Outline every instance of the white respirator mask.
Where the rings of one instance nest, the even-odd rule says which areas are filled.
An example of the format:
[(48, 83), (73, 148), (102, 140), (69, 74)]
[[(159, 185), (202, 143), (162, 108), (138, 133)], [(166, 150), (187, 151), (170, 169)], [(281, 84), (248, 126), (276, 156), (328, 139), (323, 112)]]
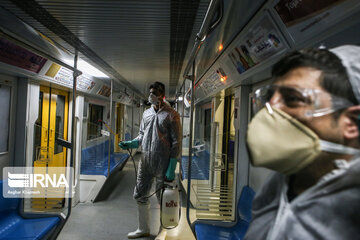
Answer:
[(258, 112), (249, 125), (247, 135), (247, 143), (250, 153), (253, 166), (259, 166), (267, 168), (286, 174), (292, 174), (297, 172), (311, 163), (320, 155), (322, 151), (343, 154), (355, 155), (360, 153), (360, 150), (339, 144), (326, 141), (319, 139), (316, 133), (293, 117), (282, 111), (276, 108), (272, 108), (268, 103), (267, 108), (264, 108)]
[(153, 105), (157, 105), (159, 104), (159, 100), (157, 96), (155, 94), (151, 93), (150, 94), (148, 98), (149, 103)]

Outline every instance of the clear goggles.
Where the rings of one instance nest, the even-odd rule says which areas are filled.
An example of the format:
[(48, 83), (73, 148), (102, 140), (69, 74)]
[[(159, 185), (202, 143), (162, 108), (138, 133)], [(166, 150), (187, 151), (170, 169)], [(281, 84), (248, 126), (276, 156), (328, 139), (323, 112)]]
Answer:
[(307, 118), (312, 117), (320, 117), (354, 105), (352, 102), (343, 98), (332, 95), (324, 91), (317, 89), (310, 89), (278, 85), (269, 85), (256, 90), (252, 100), (252, 104), (254, 113), (255, 114), (265, 106), (269, 109), (271, 106), (279, 108), (284, 107), (298, 111), (303, 116)]

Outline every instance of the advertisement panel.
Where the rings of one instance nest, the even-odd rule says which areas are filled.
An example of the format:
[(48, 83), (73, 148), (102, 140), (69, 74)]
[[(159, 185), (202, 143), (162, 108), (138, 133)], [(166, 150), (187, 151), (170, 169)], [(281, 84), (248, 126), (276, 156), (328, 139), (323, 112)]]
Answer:
[(229, 64), (237, 70), (238, 74), (242, 74), (244, 72), (269, 58), (275, 54), (280, 52), (286, 49), (286, 45), (282, 39), (280, 33), (267, 14), (258, 21), (246, 31), (246, 34), (242, 35), (237, 42), (238, 42), (227, 55)]
[(0, 61), (10, 65), (18, 67), (35, 73), (38, 73), (44, 65), (47, 60), (47, 59), (44, 58), (25, 49), (21, 47), (16, 45), (5, 39), (0, 38)]
[(328, 28), (333, 24), (340, 21), (342, 17), (346, 16), (347, 14), (360, 5), (360, 1), (350, 0), (328, 0), (324, 1), (304, 0), (278, 0), (273, 7), (275, 12), (284, 24), (287, 30), (295, 43), (303, 41), (317, 35)]

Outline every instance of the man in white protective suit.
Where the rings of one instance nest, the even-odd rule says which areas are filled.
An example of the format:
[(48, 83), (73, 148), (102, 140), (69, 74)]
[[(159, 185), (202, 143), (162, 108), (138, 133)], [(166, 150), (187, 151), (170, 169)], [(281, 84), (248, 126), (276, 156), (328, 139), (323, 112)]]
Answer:
[(254, 166), (266, 167), (275, 171), (256, 195), (252, 208), (252, 220), (245, 236), (247, 240), (318, 239), (357, 239), (360, 235), (360, 129), (360, 47), (347, 45), (331, 49), (305, 49), (291, 53), (278, 62), (273, 68), (273, 84), (256, 90), (253, 108), (258, 111), (248, 126), (247, 141), (251, 161)]
[(136, 138), (130, 141), (123, 141), (118, 145), (123, 149), (138, 148), (141, 144), (142, 148), (142, 152), (137, 174), (137, 182), (134, 191), (134, 199), (137, 201), (139, 222), (138, 229), (128, 234), (128, 238), (136, 238), (145, 237), (150, 235), (149, 220), (149, 209), (150, 205), (148, 197), (152, 186), (153, 180), (156, 179), (157, 198), (160, 204), (160, 195), (164, 180), (169, 181), (173, 181), (175, 177), (175, 171), (176, 165), (180, 157), (182, 136), (180, 120), (179, 114), (168, 104), (164, 102), (165, 90), (165, 85), (159, 82), (153, 82), (149, 88), (150, 93), (148, 101), (153, 105), (148, 109), (144, 111), (140, 127), (139, 134)]

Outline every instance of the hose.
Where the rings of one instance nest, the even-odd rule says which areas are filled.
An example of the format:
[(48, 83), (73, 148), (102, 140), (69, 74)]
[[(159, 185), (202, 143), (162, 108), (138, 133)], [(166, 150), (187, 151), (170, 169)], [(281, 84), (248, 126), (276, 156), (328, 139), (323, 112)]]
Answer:
[[(130, 149), (127, 149), (131, 158), (133, 162), (135, 173), (135, 186), (137, 190), (138, 193), (139, 191), (139, 190), (137, 186), (137, 170), (134, 158), (133, 159), (132, 152), (131, 153)], [(116, 136), (116, 135), (108, 124), (104, 121), (100, 119), (97, 121), (103, 123), (110, 132), (115, 136)], [(158, 192), (164, 188), (164, 186), (162, 186), (153, 193), (151, 195), (144, 197), (143, 198), (147, 199), (151, 197)]]
[[(138, 193), (139, 191), (137, 184), (137, 170), (134, 158), (133, 159), (132, 151), (131, 153), (130, 149), (127, 149), (130, 156), (132, 160), (134, 168), (135, 174), (135, 186), (137, 190)], [(164, 188), (164, 186), (161, 187), (154, 192), (148, 196), (143, 197), (141, 198), (147, 199), (151, 197), (158, 192)]]
[[(129, 150), (131, 149), (127, 149), (130, 156), (132, 160), (134, 168), (135, 174), (135, 186), (137, 190), (138, 193), (139, 191), (137, 185), (137, 170), (134, 158), (133, 159), (132, 151)], [(174, 228), (178, 226), (177, 225), (172, 227), (166, 227), (163, 225), (161, 215), (162, 217), (162, 208), (161, 206), (160, 211), (160, 221), (162, 228), (169, 230)], [(142, 197), (143, 199), (147, 199), (151, 197), (155, 194), (161, 190), (165, 188), (166, 183), (161, 187), (154, 192), (148, 196)], [(179, 209), (179, 220), (181, 217), (181, 208), (180, 206)], [(181, 198), (179, 198), (179, 205), (181, 206)], [(162, 196), (160, 201), (161, 201), (160, 205), (162, 206), (162, 198)], [(180, 189), (179, 192), (181, 191)]]

